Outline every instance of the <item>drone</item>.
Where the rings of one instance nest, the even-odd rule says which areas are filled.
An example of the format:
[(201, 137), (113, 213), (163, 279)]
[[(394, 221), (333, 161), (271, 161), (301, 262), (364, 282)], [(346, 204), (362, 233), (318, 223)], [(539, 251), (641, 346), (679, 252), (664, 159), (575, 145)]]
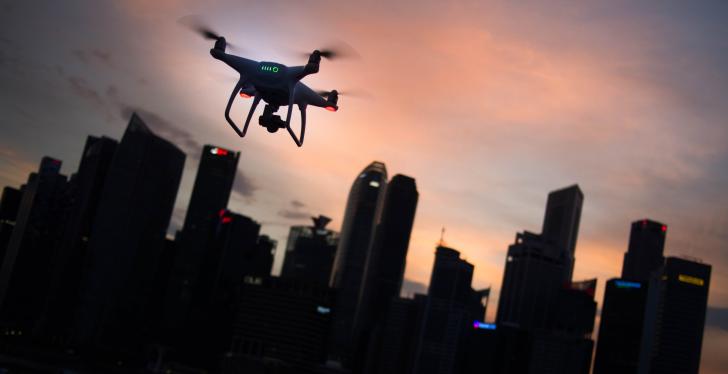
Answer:
[[(228, 45), (225, 38), (208, 28), (198, 25), (193, 28), (206, 39), (215, 41), (214, 47), (210, 51), (212, 57), (223, 62), (238, 72), (241, 76), (231, 94), (225, 110), (225, 118), (232, 128), (241, 138), (246, 135), (250, 121), (261, 100), (265, 102), (263, 114), (259, 118), (259, 124), (267, 129), (269, 133), (274, 133), (280, 129), (286, 129), (298, 147), (303, 145), (306, 126), (306, 110), (309, 105), (323, 108), (334, 113), (338, 110), (338, 100), (339, 92), (335, 90), (327, 91), (316, 91), (302, 83), (301, 79), (311, 74), (318, 73), (320, 63), (322, 58), (332, 59), (341, 53), (330, 49), (314, 50), (309, 56), (307, 64), (302, 66), (288, 66), (275, 62), (255, 61), (225, 52)], [(237, 96), (247, 99), (253, 98), (252, 103), (242, 131), (230, 117), (230, 112), (233, 102)], [(300, 136), (297, 136), (291, 127), (292, 110), (294, 105), (298, 106), (301, 116)], [(287, 115), (284, 121), (276, 112), (283, 106), (288, 106)]]

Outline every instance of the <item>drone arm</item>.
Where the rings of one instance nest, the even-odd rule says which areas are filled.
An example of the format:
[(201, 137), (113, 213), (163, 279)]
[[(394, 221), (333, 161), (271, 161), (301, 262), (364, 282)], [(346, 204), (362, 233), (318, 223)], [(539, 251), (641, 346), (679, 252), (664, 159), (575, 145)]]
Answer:
[(245, 124), (241, 136), (245, 136), (246, 133), (253, 114), (255, 111), (261, 99), (261, 97), (256, 91), (251, 108), (247, 116)]
[[(238, 135), (242, 137), (246, 136), (244, 131), (241, 132), (237, 125), (234, 123), (230, 116), (230, 112), (232, 104), (238, 93), (242, 87), (242, 79), (236, 85), (231, 95), (226, 107), (225, 113), (225, 117), (227, 121)], [(247, 130), (247, 121), (245, 127)], [(256, 97), (257, 99), (257, 94)]]
[(297, 146), (300, 147), (302, 146), (304, 140), (306, 124), (306, 104), (299, 104), (299, 107), (301, 115), (301, 126), (300, 139), (297, 137), (291, 128), (289, 123), (287, 123), (287, 130), (292, 137)]

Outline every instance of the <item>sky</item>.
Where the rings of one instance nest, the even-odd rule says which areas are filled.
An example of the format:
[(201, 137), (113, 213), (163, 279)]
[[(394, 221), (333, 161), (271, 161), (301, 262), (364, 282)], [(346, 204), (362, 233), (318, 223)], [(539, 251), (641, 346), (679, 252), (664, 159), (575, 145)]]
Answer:
[[(420, 197), (407, 260), (407, 291), (423, 290), (429, 279), (436, 244), (445, 226), (445, 241), (475, 265), (474, 288), (493, 287), (488, 319), (494, 319), (507, 248), (519, 231), (540, 232), (548, 191), (577, 183), (586, 194), (576, 252), (575, 279), (598, 278), (597, 299), (600, 305), (606, 280), (619, 275), (631, 222), (646, 217), (668, 224), (666, 255), (691, 256), (713, 266), (702, 372), (716, 373), (728, 370), (728, 360), (719, 348), (728, 344), (728, 172), (728, 8), (728, 3), (717, 1), (525, 1), (521, 2), (443, 1), (293, 2), (199, 1), (0, 1), (0, 185), (20, 186), (45, 154), (63, 160), (65, 174), (75, 172), (86, 135), (121, 138), (131, 112), (136, 111), (156, 133), (174, 142), (188, 155), (170, 232), (181, 226), (203, 144), (213, 144), (242, 152), (230, 208), (259, 220), (265, 233), (278, 240), (281, 255), (290, 225), (307, 224), (310, 215), (332, 216), (331, 228), (339, 230), (349, 188), (361, 169), (375, 159), (386, 163), (390, 176), (400, 173), (416, 178)], [(306, 143), (299, 149), (285, 132), (270, 134), (254, 123), (243, 140), (236, 136), (223, 119), (225, 105), (237, 75), (207, 53), (212, 45), (180, 25), (179, 18), (196, 14), (238, 47), (237, 53), (252, 59), (302, 66), (313, 49), (346, 42), (362, 57), (322, 62), (320, 72), (303, 80), (313, 88), (346, 90), (360, 95), (341, 96), (337, 113), (309, 108)], [(248, 112), (249, 101), (237, 100), (232, 113), (238, 120)], [(280, 267), (283, 257), (277, 255), (275, 269)]]

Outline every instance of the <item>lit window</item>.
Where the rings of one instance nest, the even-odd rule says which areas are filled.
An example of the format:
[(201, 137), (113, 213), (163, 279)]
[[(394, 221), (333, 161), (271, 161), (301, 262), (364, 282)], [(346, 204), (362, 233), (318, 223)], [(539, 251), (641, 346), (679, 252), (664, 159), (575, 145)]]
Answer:
[(704, 284), (704, 280), (700, 278), (687, 275), (683, 274), (679, 274), (678, 276), (678, 280), (685, 283), (692, 284), (698, 286), (703, 286)]

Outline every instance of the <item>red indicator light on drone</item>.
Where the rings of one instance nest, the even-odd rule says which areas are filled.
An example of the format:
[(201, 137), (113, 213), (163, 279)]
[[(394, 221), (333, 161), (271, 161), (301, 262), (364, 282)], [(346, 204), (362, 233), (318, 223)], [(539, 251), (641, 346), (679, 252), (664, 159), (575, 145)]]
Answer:
[(665, 232), (666, 232), (667, 228), (666, 224), (665, 226), (664, 224), (661, 228), (662, 231)]
[(223, 217), (222, 219), (222, 223), (225, 224), (232, 222), (232, 218), (230, 217)]
[(252, 97), (252, 96), (247, 94), (243, 92), (240, 92), (240, 96), (243, 98), (247, 99)]
[(332, 112), (336, 112), (338, 110), (334, 107), (332, 106), (329, 106), (325, 107), (325, 109)]
[(226, 209), (222, 209), (218, 212), (218, 216), (221, 217), (223, 217), (225, 215), (226, 211)]

